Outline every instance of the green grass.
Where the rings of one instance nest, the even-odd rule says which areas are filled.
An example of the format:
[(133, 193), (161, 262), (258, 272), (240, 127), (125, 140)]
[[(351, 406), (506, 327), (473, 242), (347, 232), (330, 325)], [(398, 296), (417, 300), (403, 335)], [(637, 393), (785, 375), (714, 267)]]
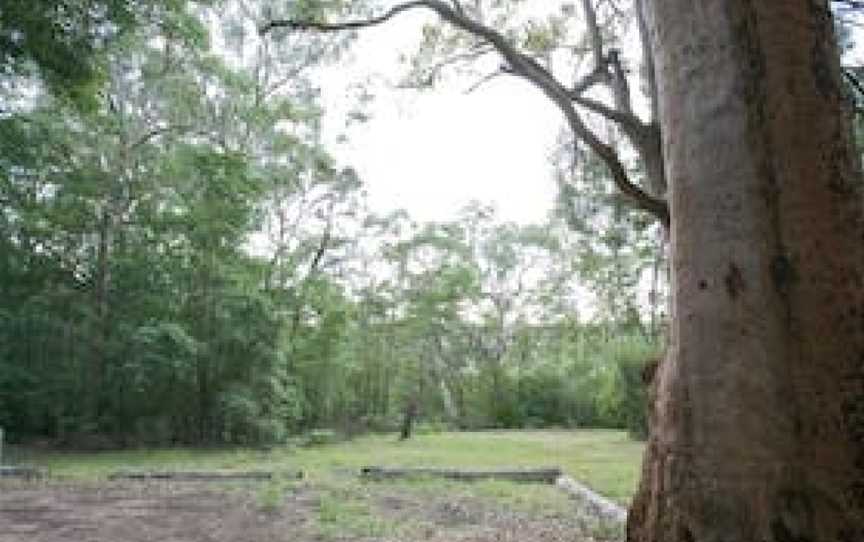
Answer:
[(333, 489), (323, 492), (320, 498), (319, 503), (317, 523), (319, 532), (327, 539), (339, 536), (370, 537), (378, 537), (398, 533), (399, 529), (395, 523), (377, 516), (371, 507), (369, 496), (363, 492), (359, 492), (350, 484), (347, 488)]
[[(358, 438), (348, 442), (300, 449), (275, 449), (269, 452), (242, 449), (224, 450), (175, 449), (77, 454), (56, 453), (33, 456), (31, 462), (49, 468), (53, 474), (77, 478), (101, 477), (118, 468), (155, 469), (196, 469), (217, 468), (262, 469), (286, 472), (302, 469), (312, 483), (334, 484), (337, 479), (353, 476), (360, 467), (367, 465), (402, 466), (430, 466), (476, 468), (559, 466), (568, 474), (599, 492), (625, 504), (635, 490), (643, 445), (629, 439), (624, 432), (607, 430), (556, 431), (503, 431), (424, 434), (400, 443), (394, 435), (375, 435)], [(501, 490), (502, 485), (476, 484), (476, 490), (507, 499), (520, 492)], [(275, 497), (267, 494), (263, 500), (272, 501)]]

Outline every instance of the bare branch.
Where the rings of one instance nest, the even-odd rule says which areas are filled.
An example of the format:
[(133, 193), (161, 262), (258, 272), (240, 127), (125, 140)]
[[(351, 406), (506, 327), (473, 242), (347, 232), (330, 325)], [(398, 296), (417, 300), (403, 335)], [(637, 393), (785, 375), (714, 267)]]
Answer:
[(860, 98), (864, 97), (864, 86), (855, 74), (849, 68), (843, 68), (842, 73), (845, 79), (847, 80), (859, 97), (857, 100), (853, 97), (849, 99), (856, 114), (860, 115), (864, 112), (864, 108), (858, 104)]
[(364, 28), (384, 23), (399, 14), (417, 8), (424, 8), (433, 11), (442, 19), (456, 27), (488, 42), (505, 60), (507, 71), (524, 79), (540, 90), (557, 105), (564, 115), (570, 129), (577, 138), (582, 140), (606, 165), (617, 188), (638, 206), (655, 216), (664, 224), (669, 224), (669, 212), (667, 203), (663, 199), (654, 197), (632, 182), (615, 149), (605, 143), (588, 128), (573, 105), (572, 92), (558, 81), (550, 72), (534, 59), (517, 50), (501, 33), (454, 10), (450, 3), (441, 0), (413, 0), (393, 7), (382, 15), (368, 19), (335, 23), (308, 21), (278, 20), (267, 23), (259, 30), (263, 34), (277, 28), (304, 30), (333, 31)]
[(595, 70), (606, 64), (604, 61), (603, 43), (595, 11), (592, 0), (582, 0), (582, 4), (594, 59)]
[[(364, 20), (350, 21), (339, 23), (326, 23), (313, 21), (283, 20), (276, 20), (270, 21), (259, 28), (259, 32), (262, 36), (274, 29), (283, 28), (298, 30), (314, 30), (327, 32), (366, 28), (384, 23), (401, 13), (420, 7), (426, 7), (432, 9), (427, 0), (416, 0), (400, 4), (395, 6), (383, 14), (379, 16)], [(445, 8), (450, 9), (449, 6), (444, 5)]]
[(642, 76), (644, 81), (645, 87), (644, 91), (649, 101), (650, 117), (650, 122), (655, 122), (658, 118), (659, 114), (656, 75), (654, 61), (651, 49), (651, 38), (648, 29), (646, 17), (645, 0), (634, 0), (634, 6), (641, 45), (642, 47)]
[(602, 102), (576, 94), (572, 94), (572, 101), (588, 109), (617, 124), (625, 133), (630, 132), (634, 132), (646, 129), (647, 125), (641, 121), (638, 117), (631, 113), (621, 111), (608, 106)]
[(616, 49), (609, 49), (608, 53), (604, 52), (604, 46), (603, 39), (596, 13), (592, 0), (582, 0), (582, 4), (591, 45), (595, 67), (591, 74), (581, 82), (574, 86), (574, 92), (583, 92), (592, 85), (601, 82), (605, 83), (612, 92), (617, 108), (627, 113), (632, 113), (630, 91), (620, 58), (620, 52)]
[[(437, 74), (446, 68), (459, 62), (474, 61), (483, 56), (494, 52), (494, 48), (482, 42), (469, 50), (461, 53), (455, 54), (443, 59), (426, 69), (421, 80), (421, 85), (428, 81), (434, 81)], [(411, 88), (416, 86), (409, 82), (398, 85), (401, 88)]]
[(861, 82), (851, 70), (843, 68), (842, 72), (847, 81), (853, 86), (858, 93), (864, 96), (864, 87)]
[(151, 140), (163, 134), (174, 132), (185, 131), (190, 129), (190, 126), (178, 125), (173, 126), (169, 125), (152, 129), (137, 140), (128, 146), (128, 150), (131, 151), (146, 144)]
[(604, 60), (599, 64), (589, 73), (573, 84), (572, 91), (571, 91), (575, 96), (585, 92), (595, 85), (603, 83), (609, 78), (606, 60)]
[(508, 73), (507, 70), (499, 69), (495, 71), (488, 74), (473, 84), (463, 94), (471, 94), (483, 85), (488, 82), (500, 76)]
[(612, 76), (610, 79), (609, 84), (612, 89), (617, 109), (623, 112), (632, 113), (632, 108), (629, 84), (624, 70), (621, 64), (620, 53), (617, 49), (610, 49), (608, 56), (610, 65), (612, 69)]

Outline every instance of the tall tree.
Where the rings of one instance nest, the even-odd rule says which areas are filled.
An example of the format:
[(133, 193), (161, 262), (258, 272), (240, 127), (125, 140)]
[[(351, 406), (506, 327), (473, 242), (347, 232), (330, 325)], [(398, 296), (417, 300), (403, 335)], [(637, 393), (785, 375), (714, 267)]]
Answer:
[(122, 0), (35, 0), (31, 2), (5, 2), (0, 12), (0, 81), (7, 78), (36, 75), (56, 94), (73, 98), (80, 104), (95, 106), (95, 92), (105, 75), (106, 55), (113, 41), (143, 26), (157, 27), (176, 37), (182, 35), (189, 37), (200, 33), (197, 22), (186, 10), (191, 3), (184, 0), (147, 0), (139, 2), (130, 2)]
[[(503, 71), (525, 78), (560, 108), (572, 133), (602, 160), (615, 184), (631, 201), (671, 226), (673, 322), (669, 350), (656, 375), (653, 423), (642, 485), (632, 510), (628, 535), (631, 542), (795, 541), (862, 540), (864, 530), (864, 328), (861, 324), (864, 268), (861, 175), (854, 150), (829, 1), (709, 0), (635, 0), (640, 32), (651, 53), (645, 55), (646, 81), (659, 100), (650, 107), (661, 123), (644, 123), (632, 114), (617, 53), (603, 48), (594, 3), (583, 1), (595, 69), (572, 86), (555, 77), (537, 52), (520, 47), (477, 10), (458, 1), (418, 0), (399, 3), (375, 18), (343, 23), (325, 23), (321, 17), (272, 21), (263, 28), (346, 30), (382, 23), (409, 9), (425, 8), (503, 58)], [(577, 106), (594, 112), (617, 124), (641, 155), (652, 192), (632, 181), (619, 155), (590, 130)], [(599, 81), (606, 81), (616, 105), (608, 107), (583, 93)], [(670, 210), (660, 186), (670, 186)]]
[[(514, 31), (507, 24), (509, 18), (524, 19), (525, 15), (515, 8), (522, 2), (489, 2), (478, 0), (471, 6), (458, 0), (415, 0), (396, 4), (379, 15), (364, 19), (335, 22), (326, 21), (328, 15), (343, 16), (352, 12), (340, 3), (332, 4), (313, 0), (301, 5), (316, 7), (272, 18), (261, 25), (260, 32), (266, 34), (305, 30), (335, 32), (357, 29), (385, 23), (407, 11), (421, 9), (430, 11), (458, 32), (453, 37), (434, 27), (425, 27), (421, 65), (432, 64), (420, 74), (423, 81), (434, 81), (442, 67), (466, 58), (473, 59), (493, 52), (501, 58), (501, 68), (491, 75), (507, 74), (527, 81), (553, 103), (561, 112), (574, 139), (592, 151), (606, 167), (610, 179), (630, 204), (643, 210), (665, 225), (669, 219), (668, 206), (665, 200), (665, 180), (660, 149), (660, 131), (653, 118), (644, 121), (633, 109), (631, 92), (619, 50), (606, 44), (594, 4), (589, 0), (582, 1), (592, 59), (591, 69), (579, 71), (575, 82), (571, 82), (571, 74), (556, 73), (550, 56), (555, 47), (556, 37), (566, 25), (564, 21), (577, 13), (570, 3), (561, 7), (562, 16), (553, 16), (543, 23), (530, 18), (523, 28)], [(622, 156), (610, 142), (599, 135), (588, 119), (588, 115), (596, 115), (616, 125), (626, 137), (644, 165), (646, 182), (640, 184), (633, 179)], [(611, 98), (605, 102), (590, 94), (598, 86), (604, 87)], [(434, 55), (443, 45), (441, 52), (449, 57), (437, 62)], [(621, 13), (613, 4), (613, 13)]]
[(653, 0), (649, 6), (668, 177), (670, 182), (673, 313), (670, 347), (655, 376), (653, 420), (641, 487), (631, 510), (628, 539), (632, 542), (772, 541), (851, 541), (864, 539), (864, 253), (862, 241), (862, 179), (851, 139), (850, 114), (844, 95), (828, 2), (716, 1)]

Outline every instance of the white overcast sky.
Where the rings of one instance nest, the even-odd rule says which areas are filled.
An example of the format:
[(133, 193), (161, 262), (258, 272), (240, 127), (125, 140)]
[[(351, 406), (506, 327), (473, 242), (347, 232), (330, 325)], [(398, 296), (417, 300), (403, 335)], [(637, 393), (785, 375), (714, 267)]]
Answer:
[[(379, 88), (368, 112), (372, 115), (368, 122), (345, 129), (346, 114), (355, 104), (347, 88), (371, 76), (394, 83), (405, 70), (397, 61), (399, 53), (410, 54), (415, 50), (422, 22), (434, 20), (433, 15), (419, 9), (402, 14), (388, 23), (361, 31), (357, 42), (340, 65), (327, 70), (322, 80), (322, 96), (327, 112), (323, 124), (324, 138), (339, 162), (356, 168), (367, 185), (371, 204), (376, 211), (383, 212), (403, 208), (416, 220), (445, 220), (453, 218), (461, 207), (473, 200), (496, 205), (501, 219), (526, 223), (542, 221), (551, 208), (555, 190), (549, 157), (562, 123), (561, 115), (547, 99), (524, 82), (508, 77), (495, 78), (470, 94), (465, 93), (477, 80), (450, 81), (422, 94), (413, 91)], [(850, 56), (858, 62), (864, 55), (860, 45)], [(347, 143), (337, 143), (337, 137), (343, 134), (348, 137)]]
[[(339, 162), (355, 167), (366, 184), (372, 209), (383, 213), (403, 207), (416, 220), (448, 220), (472, 200), (495, 204), (501, 219), (526, 223), (542, 221), (551, 208), (555, 190), (549, 158), (561, 124), (561, 115), (548, 100), (524, 82), (508, 77), (496, 78), (471, 93), (465, 93), (477, 80), (450, 81), (427, 92), (380, 88), (368, 111), (372, 115), (370, 121), (345, 128), (347, 112), (354, 105), (347, 88), (369, 76), (394, 83), (404, 71), (397, 63), (398, 53), (410, 54), (415, 48), (420, 26), (429, 15), (419, 12), (405, 14), (384, 25), (362, 31), (352, 51), (340, 65), (329, 70), (322, 78), (322, 95), (327, 113), (323, 125), (324, 138)], [(347, 143), (337, 143), (337, 137), (344, 133), (348, 138)]]

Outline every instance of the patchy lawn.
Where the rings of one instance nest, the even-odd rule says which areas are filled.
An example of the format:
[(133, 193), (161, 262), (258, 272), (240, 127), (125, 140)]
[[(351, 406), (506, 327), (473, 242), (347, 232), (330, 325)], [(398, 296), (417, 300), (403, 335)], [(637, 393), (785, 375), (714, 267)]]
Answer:
[(103, 477), (113, 470), (124, 467), (164, 469), (173, 468), (227, 468), (283, 471), (302, 470), (312, 480), (326, 479), (335, 473), (356, 472), (360, 467), (368, 465), (401, 466), (439, 466), (473, 468), (559, 466), (569, 475), (619, 503), (626, 504), (636, 489), (643, 445), (628, 438), (624, 432), (609, 430), (556, 431), (509, 431), (453, 432), (419, 435), (409, 441), (399, 442), (394, 435), (371, 435), (336, 444), (306, 448), (277, 448), (267, 452), (246, 449), (216, 450), (177, 449), (112, 452), (84, 454), (49, 454), (30, 457), (31, 462), (49, 468), (52, 474), (77, 478)]
[[(270, 482), (261, 486), (166, 482), (126, 483), (29, 483), (0, 481), (0, 542), (139, 542), (160, 541), (219, 542), (326, 542), (330, 541), (399, 542), (427, 541), (436, 542), (561, 542), (565, 541), (608, 542), (621, 540), (620, 528), (583, 515), (567, 497), (550, 486), (529, 489), (533, 495), (524, 502), (509, 502), (510, 487), (504, 501), (494, 495), (504, 483), (476, 484), (485, 487), (478, 492), (455, 483), (419, 482), (414, 485), (348, 482), (341, 487), (301, 483)], [(541, 510), (536, 504), (542, 500), (549, 506)]]
[[(164, 540), (230, 542), (426, 541), (439, 542), (525, 541), (548, 542), (567, 541), (602, 542), (621, 539), (620, 527), (604, 523), (581, 510), (579, 505), (553, 486), (492, 481), (469, 483), (427, 479), (418, 481), (368, 482), (357, 479), (357, 470), (364, 465), (409, 466), (443, 466), (469, 468), (560, 466), (571, 476), (624, 504), (634, 490), (642, 446), (613, 431), (533, 431), (513, 432), (446, 433), (422, 435), (408, 442), (399, 442), (392, 436), (371, 436), (337, 444), (311, 448), (277, 449), (268, 452), (249, 450), (166, 450), (32, 456), (33, 463), (49, 468), (53, 477), (47, 482), (0, 481), (0, 542), (139, 542)], [(139, 469), (206, 468), (270, 470), (287, 473), (300, 469), (306, 474), (302, 480), (280, 475), (271, 481), (255, 483), (169, 482), (107, 482), (104, 476), (122, 467)]]

